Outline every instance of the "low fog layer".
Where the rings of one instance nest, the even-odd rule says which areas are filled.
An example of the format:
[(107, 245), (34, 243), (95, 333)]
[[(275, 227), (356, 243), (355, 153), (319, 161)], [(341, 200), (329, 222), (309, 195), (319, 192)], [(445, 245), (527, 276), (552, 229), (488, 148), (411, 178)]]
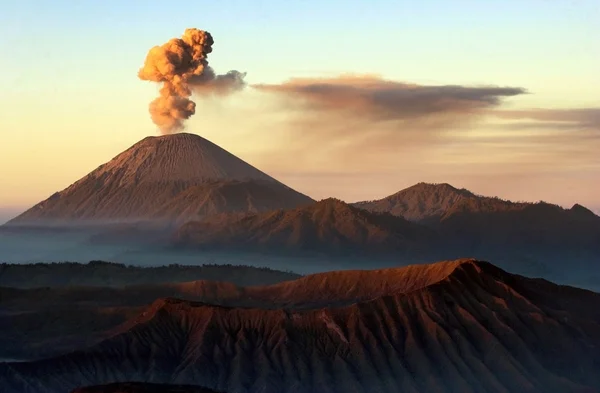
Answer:
[[(172, 264), (192, 265), (213, 264), (227, 264), (263, 267), (302, 274), (307, 274), (338, 270), (361, 269), (372, 269), (403, 266), (415, 263), (429, 263), (444, 259), (472, 257), (488, 260), (513, 273), (534, 277), (542, 277), (559, 283), (600, 291), (600, 272), (587, 269), (583, 270), (576, 268), (576, 262), (589, 266), (584, 260), (559, 254), (535, 255), (520, 254), (512, 256), (495, 252), (479, 252), (474, 255), (466, 255), (456, 252), (440, 253), (433, 249), (432, 254), (439, 253), (441, 257), (395, 257), (391, 255), (379, 257), (369, 256), (360, 257), (319, 254), (284, 254), (257, 252), (239, 252), (173, 249), (162, 246), (152, 248), (138, 244), (92, 244), (86, 234), (63, 231), (48, 234), (22, 233), (0, 232), (0, 263), (11, 263), (20, 264), (44, 262), (75, 262), (86, 263), (92, 260), (102, 260), (137, 266), (162, 266)], [(565, 269), (565, 262), (569, 263), (570, 269)]]
[[(265, 267), (304, 274), (335, 270), (350, 269), (358, 265), (331, 258), (297, 257), (282, 257), (253, 253), (237, 253), (194, 251), (173, 251), (166, 249), (151, 249), (135, 246), (109, 244), (90, 244), (86, 234), (63, 233), (45, 234), (41, 235), (22, 233), (0, 233), (0, 262), (22, 264), (44, 262), (62, 262), (67, 261), (85, 263), (92, 260), (102, 260), (138, 266), (159, 266), (172, 264), (193, 265), (212, 264), (240, 264), (258, 267)], [(375, 262), (371, 267), (377, 267)], [(382, 268), (387, 264), (381, 263)]]

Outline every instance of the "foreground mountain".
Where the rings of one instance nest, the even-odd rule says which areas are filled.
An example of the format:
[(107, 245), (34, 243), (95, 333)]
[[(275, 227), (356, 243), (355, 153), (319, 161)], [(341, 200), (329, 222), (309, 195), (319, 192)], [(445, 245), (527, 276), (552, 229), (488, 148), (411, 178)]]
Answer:
[[(123, 325), (113, 336), (90, 348), (48, 360), (0, 365), (1, 389), (7, 393), (49, 393), (70, 391), (79, 387), (129, 381), (198, 385), (229, 392), (442, 392), (600, 392), (600, 294), (509, 274), (486, 262), (462, 260), (388, 271), (396, 277), (394, 286), (381, 286), (371, 299), (340, 307), (296, 309), (233, 308), (170, 298), (158, 300), (136, 318)], [(346, 282), (345, 273), (352, 278), (357, 272), (339, 273), (323, 282)], [(363, 276), (364, 294), (378, 287), (375, 278), (368, 282)]]
[(97, 342), (118, 325), (133, 317), (158, 298), (172, 296), (230, 304), (256, 304), (250, 299), (246, 299), (245, 287), (258, 288), (300, 278), (298, 274), (248, 266), (216, 265), (190, 266), (176, 265), (143, 268), (96, 261), (87, 264), (71, 263), (35, 264), (28, 265), (0, 264), (0, 359), (38, 359), (71, 351)]
[(368, 253), (372, 255), (394, 252), (395, 257), (404, 254), (419, 254), (435, 244), (437, 238), (434, 232), (426, 228), (389, 214), (373, 213), (353, 207), (339, 200), (330, 198), (305, 206), (290, 210), (281, 210), (238, 217), (221, 217), (217, 219), (185, 223), (175, 235), (173, 240), (177, 245), (194, 247), (263, 250), (271, 251), (282, 250), (289, 252), (310, 251), (333, 253)]
[(10, 225), (38, 224), (95, 223), (143, 221), (178, 222), (222, 212), (252, 212), (283, 208), (292, 208), (312, 201), (310, 198), (291, 189), (202, 137), (191, 134), (181, 133), (157, 137), (147, 137), (64, 190), (56, 193), (9, 222)]
[[(51, 288), (39, 288), (21, 289), (0, 287), (0, 358), (19, 359), (40, 359), (65, 353), (93, 344), (110, 335), (122, 323), (140, 313), (158, 298), (174, 297), (229, 307), (250, 307), (266, 309), (289, 308), (298, 310), (322, 307), (344, 306), (386, 295), (400, 290), (405, 291), (427, 285), (439, 276), (440, 265), (416, 266), (399, 269), (331, 272), (311, 275), (270, 285), (235, 285), (241, 281), (235, 269), (231, 269), (231, 276), (222, 276), (221, 281), (202, 280), (186, 282), (150, 283), (117, 287), (91, 287), (71, 285)], [(275, 272), (265, 271), (265, 279), (276, 279)], [(245, 282), (252, 283), (252, 271), (247, 269)]]

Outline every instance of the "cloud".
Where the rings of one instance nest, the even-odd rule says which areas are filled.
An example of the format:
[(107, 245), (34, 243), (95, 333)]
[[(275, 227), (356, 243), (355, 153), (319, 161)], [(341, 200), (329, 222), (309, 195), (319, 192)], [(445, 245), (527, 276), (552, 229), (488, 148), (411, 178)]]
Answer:
[(193, 93), (199, 95), (224, 95), (243, 88), (245, 73), (233, 70), (223, 75), (217, 75), (208, 63), (207, 56), (212, 52), (213, 38), (209, 32), (193, 28), (185, 29), (182, 38), (174, 38), (162, 45), (153, 47), (148, 53), (143, 66), (138, 72), (138, 77), (142, 80), (163, 84), (160, 90), (160, 96), (150, 103), (149, 108), (152, 120), (164, 134), (181, 131), (185, 125), (185, 121), (196, 113), (196, 103), (190, 99)]
[[(416, 147), (427, 148), (441, 144), (452, 143), (454, 130), (472, 127), (484, 117), (488, 111), (501, 105), (504, 99), (526, 94), (525, 88), (515, 87), (437, 85), (421, 85), (388, 80), (372, 75), (345, 75), (331, 78), (296, 78), (280, 84), (265, 84), (251, 85), (252, 89), (278, 102), (278, 111), (286, 113), (287, 125), (281, 132), (287, 132), (287, 140), (292, 144), (270, 154), (269, 161), (285, 162), (290, 155), (294, 157), (295, 165), (325, 165), (333, 160), (344, 161), (353, 160), (357, 157), (371, 155), (370, 161), (385, 160), (387, 156), (397, 154), (414, 155), (410, 150)], [(305, 151), (311, 151), (307, 157)]]
[(513, 120), (522, 120), (523, 122), (513, 123), (515, 127), (522, 125), (523, 127), (532, 126), (549, 129), (553, 128), (558, 129), (583, 129), (600, 131), (600, 108), (577, 108), (555, 109), (548, 109), (537, 108), (533, 109), (513, 110), (498, 110), (491, 113), (498, 118)]
[(255, 89), (282, 94), (295, 101), (288, 103), (316, 112), (343, 111), (351, 115), (378, 121), (422, 118), (428, 116), (452, 113), (459, 113), (466, 116), (501, 104), (503, 98), (525, 94), (526, 90), (516, 87), (496, 87), (492, 86), (472, 87), (452, 85), (427, 86), (397, 82), (366, 75), (368, 76), (343, 76), (335, 78), (308, 79), (304, 78), (292, 79), (282, 84), (266, 84), (252, 85)]
[(317, 198), (333, 195), (352, 200), (382, 196), (419, 181), (462, 183), (466, 186), (485, 185), (489, 194), (536, 200), (543, 195), (555, 195), (555, 202), (595, 204), (598, 193), (588, 186), (600, 180), (600, 134), (597, 127), (599, 110), (594, 108), (530, 109), (513, 109), (502, 106), (506, 101), (529, 93), (520, 87), (421, 85), (391, 81), (374, 76), (343, 76), (338, 78), (293, 79), (281, 84), (252, 85), (237, 97), (244, 107), (252, 105), (249, 109), (237, 110), (227, 126), (221, 125), (218, 129), (236, 129), (253, 130), (247, 135), (253, 140), (256, 151), (243, 154), (252, 163), (285, 182)]

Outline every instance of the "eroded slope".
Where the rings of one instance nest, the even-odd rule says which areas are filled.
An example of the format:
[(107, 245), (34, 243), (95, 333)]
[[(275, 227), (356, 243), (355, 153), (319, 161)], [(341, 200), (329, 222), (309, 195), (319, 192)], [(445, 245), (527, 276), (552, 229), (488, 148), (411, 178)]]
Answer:
[(89, 349), (46, 361), (12, 364), (0, 367), (0, 375), (7, 392), (63, 392), (78, 386), (129, 380), (195, 384), (232, 392), (592, 392), (600, 390), (600, 294), (511, 275), (487, 263), (474, 261), (461, 261), (447, 275), (444, 267), (410, 291), (404, 285), (400, 291), (346, 307), (299, 311), (231, 308), (174, 299), (159, 300), (132, 322), (129, 328)]

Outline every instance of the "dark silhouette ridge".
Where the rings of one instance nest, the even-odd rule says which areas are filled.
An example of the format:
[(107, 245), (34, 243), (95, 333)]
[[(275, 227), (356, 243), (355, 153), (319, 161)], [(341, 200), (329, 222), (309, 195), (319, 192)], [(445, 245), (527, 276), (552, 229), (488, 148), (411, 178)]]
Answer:
[[(488, 263), (474, 260), (460, 260), (416, 267), (399, 274), (402, 284), (368, 300), (344, 306), (303, 310), (226, 307), (171, 298), (157, 300), (141, 314), (124, 325), (109, 338), (89, 348), (47, 360), (0, 365), (0, 380), (5, 393), (55, 393), (73, 390), (77, 387), (135, 380), (156, 383), (193, 384), (224, 391), (277, 393), (300, 392), (458, 392), (600, 392), (600, 294), (510, 274)], [(331, 282), (344, 282), (345, 272), (339, 272)]]
[(222, 264), (205, 264), (197, 266), (174, 264), (151, 267), (131, 266), (119, 263), (100, 261), (92, 261), (88, 263), (66, 262), (46, 263), (16, 264), (0, 263), (0, 287), (27, 288), (74, 286), (103, 287), (118, 287), (136, 285), (173, 283), (200, 280), (227, 281), (237, 285), (247, 286), (252, 285), (268, 285), (301, 277), (298, 273), (280, 271), (266, 267), (258, 267), (242, 265)]

